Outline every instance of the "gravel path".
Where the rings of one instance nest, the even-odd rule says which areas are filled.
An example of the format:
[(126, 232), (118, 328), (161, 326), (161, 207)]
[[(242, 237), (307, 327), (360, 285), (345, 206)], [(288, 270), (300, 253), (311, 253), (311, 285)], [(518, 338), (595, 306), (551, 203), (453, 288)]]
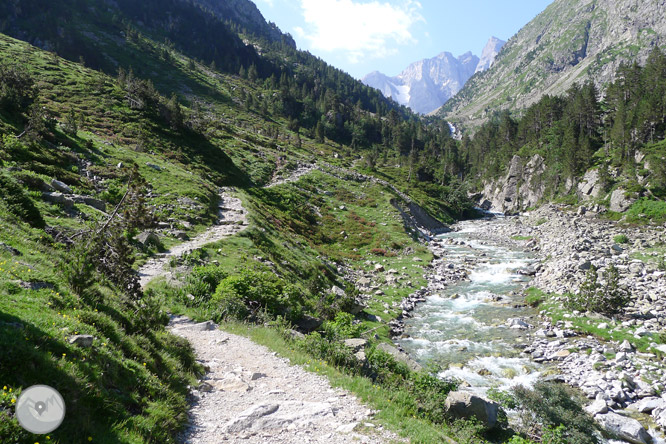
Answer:
[(298, 366), (293, 366), (285, 359), (246, 338), (221, 331), (211, 321), (197, 325), (183, 316), (172, 320), (170, 329), (176, 334), (188, 339), (194, 348), (198, 358), (209, 370), (198, 390), (193, 391), (194, 402), (190, 414), (190, 424), (181, 440), (185, 444), (246, 443), (384, 443), (401, 441), (397, 436), (369, 422), (373, 413), (348, 392), (332, 388), (326, 378), (306, 371)]
[(191, 240), (175, 246), (169, 250), (152, 258), (139, 269), (141, 287), (143, 288), (153, 279), (159, 276), (166, 274), (164, 267), (169, 261), (172, 256), (180, 256), (189, 251), (191, 251), (213, 242), (232, 236), (247, 227), (247, 214), (240, 199), (231, 196), (227, 190), (220, 194), (220, 201), (218, 205), (218, 220), (217, 224), (211, 227), (195, 238)]

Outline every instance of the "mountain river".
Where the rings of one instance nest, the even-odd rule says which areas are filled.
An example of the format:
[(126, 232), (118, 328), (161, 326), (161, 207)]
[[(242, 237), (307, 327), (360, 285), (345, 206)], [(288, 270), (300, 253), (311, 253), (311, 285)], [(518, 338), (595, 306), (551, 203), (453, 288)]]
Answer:
[[(438, 291), (430, 291), (424, 303), (419, 304), (405, 324), (405, 334), (397, 341), (411, 357), (425, 367), (435, 364), (441, 378), (454, 378), (461, 381), (465, 389), (483, 396), (491, 388), (506, 390), (519, 384), (529, 387), (549, 374), (548, 369), (557, 364), (540, 364), (521, 354), (521, 350), (532, 342), (524, 320), (537, 314), (537, 310), (524, 305), (524, 297), (520, 291), (532, 278), (519, 274), (520, 270), (536, 262), (536, 257), (524, 251), (504, 245), (498, 239), (495, 243), (488, 235), (488, 224), (506, 224), (505, 218), (499, 217), (491, 221), (470, 221), (458, 223), (454, 232), (438, 236), (443, 242), (444, 253), (439, 252), (445, 261), (455, 267), (464, 266), (469, 270), (468, 280), (449, 285)], [(654, 443), (665, 444), (664, 438), (653, 435)], [(528, 319), (528, 323), (535, 323), (534, 319)]]

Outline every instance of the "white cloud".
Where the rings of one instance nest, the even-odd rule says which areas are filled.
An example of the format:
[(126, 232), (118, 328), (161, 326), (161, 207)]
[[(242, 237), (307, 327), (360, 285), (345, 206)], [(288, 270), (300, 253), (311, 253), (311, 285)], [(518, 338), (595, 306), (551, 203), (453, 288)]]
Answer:
[(272, 8), (274, 5), (274, 0), (258, 0), (266, 4), (270, 7)]
[(417, 42), (411, 31), (412, 26), (419, 21), (425, 21), (420, 12), (421, 4), (414, 0), (402, 0), (397, 4), (380, 1), (363, 2), (351, 0), (300, 0), (306, 28), (294, 28), (297, 35), (309, 41), (311, 49), (329, 52), (344, 52), (351, 63), (356, 63), (365, 58), (382, 58), (397, 53), (396, 45), (400, 45)]

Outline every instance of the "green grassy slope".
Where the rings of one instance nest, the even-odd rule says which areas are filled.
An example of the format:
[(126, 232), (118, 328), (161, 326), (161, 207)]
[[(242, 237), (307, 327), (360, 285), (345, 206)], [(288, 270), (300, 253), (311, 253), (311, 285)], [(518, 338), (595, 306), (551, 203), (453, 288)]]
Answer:
[[(51, 442), (173, 442), (186, 419), (186, 389), (200, 370), (188, 345), (165, 331), (166, 311), (183, 312), (200, 319), (224, 317), (210, 287), (196, 304), (179, 288), (160, 282), (135, 301), (113, 279), (97, 270), (85, 291), (76, 291), (70, 272), (85, 258), (73, 245), (86, 238), (85, 232), (106, 221), (127, 190), (129, 178), (137, 174), (147, 183), (145, 204), (154, 210), (154, 229), (160, 229), (160, 245), (144, 246), (134, 239), (135, 229), (123, 233), (137, 262), (178, 241), (171, 227), (195, 236), (214, 221), (219, 187), (234, 186), (249, 212), (251, 226), (238, 235), (174, 261), (187, 285), (192, 284), (190, 275), (211, 273), (229, 280), (258, 276), (279, 293), (262, 307), (269, 318), (282, 314), (297, 323), (303, 316), (329, 320), (348, 307), (356, 291), (348, 270), (360, 273), (373, 267), (368, 260), (401, 270), (403, 280), (387, 286), (358, 318), (364, 330), (371, 330), (387, 340), (389, 320), (400, 311), (394, 304), (423, 284), (423, 268), (430, 256), (403, 227), (398, 211), (389, 203), (395, 192), (380, 185), (340, 179), (318, 170), (294, 183), (263, 189), (277, 171), (284, 175), (298, 163), (321, 158), (348, 169), (359, 159), (337, 144), (315, 142), (288, 129), (288, 120), (249, 109), (241, 100), (241, 94), (269, 94), (268, 90), (235, 76), (216, 73), (176, 52), (169, 70), (155, 77), (157, 83), (168, 78), (188, 91), (186, 104), (179, 107), (184, 123), (174, 122), (172, 101), (151, 91), (147, 82), (115, 79), (6, 36), (0, 36), (0, 67), (20, 70), (33, 79), (37, 93), (32, 107), (14, 108), (4, 105), (0, 109), (0, 341), (0, 386), (7, 386), (0, 398), (0, 435), (2, 442), (33, 443), (38, 439), (19, 428), (12, 409), (20, 389), (39, 383), (55, 386), (64, 396), (68, 413), (63, 426), (49, 436)], [(96, 208), (72, 196), (53, 204), (52, 180), (64, 182), (75, 195), (94, 200)], [(129, 85), (139, 85), (153, 105), (133, 110)], [(91, 349), (69, 344), (71, 336), (84, 333), (95, 337)], [(384, 176), (405, 184), (406, 167)], [(334, 284), (348, 291), (342, 300), (328, 292)], [(446, 207), (437, 202), (438, 211), (445, 215)], [(376, 277), (379, 285), (387, 276)]]

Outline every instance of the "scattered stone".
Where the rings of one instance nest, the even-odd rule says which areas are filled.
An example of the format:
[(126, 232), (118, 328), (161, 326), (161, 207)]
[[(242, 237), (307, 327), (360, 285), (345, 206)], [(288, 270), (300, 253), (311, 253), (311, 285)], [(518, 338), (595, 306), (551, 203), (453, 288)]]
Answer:
[(95, 338), (91, 335), (76, 335), (69, 337), (69, 343), (84, 348), (88, 348), (92, 347), (94, 339)]

